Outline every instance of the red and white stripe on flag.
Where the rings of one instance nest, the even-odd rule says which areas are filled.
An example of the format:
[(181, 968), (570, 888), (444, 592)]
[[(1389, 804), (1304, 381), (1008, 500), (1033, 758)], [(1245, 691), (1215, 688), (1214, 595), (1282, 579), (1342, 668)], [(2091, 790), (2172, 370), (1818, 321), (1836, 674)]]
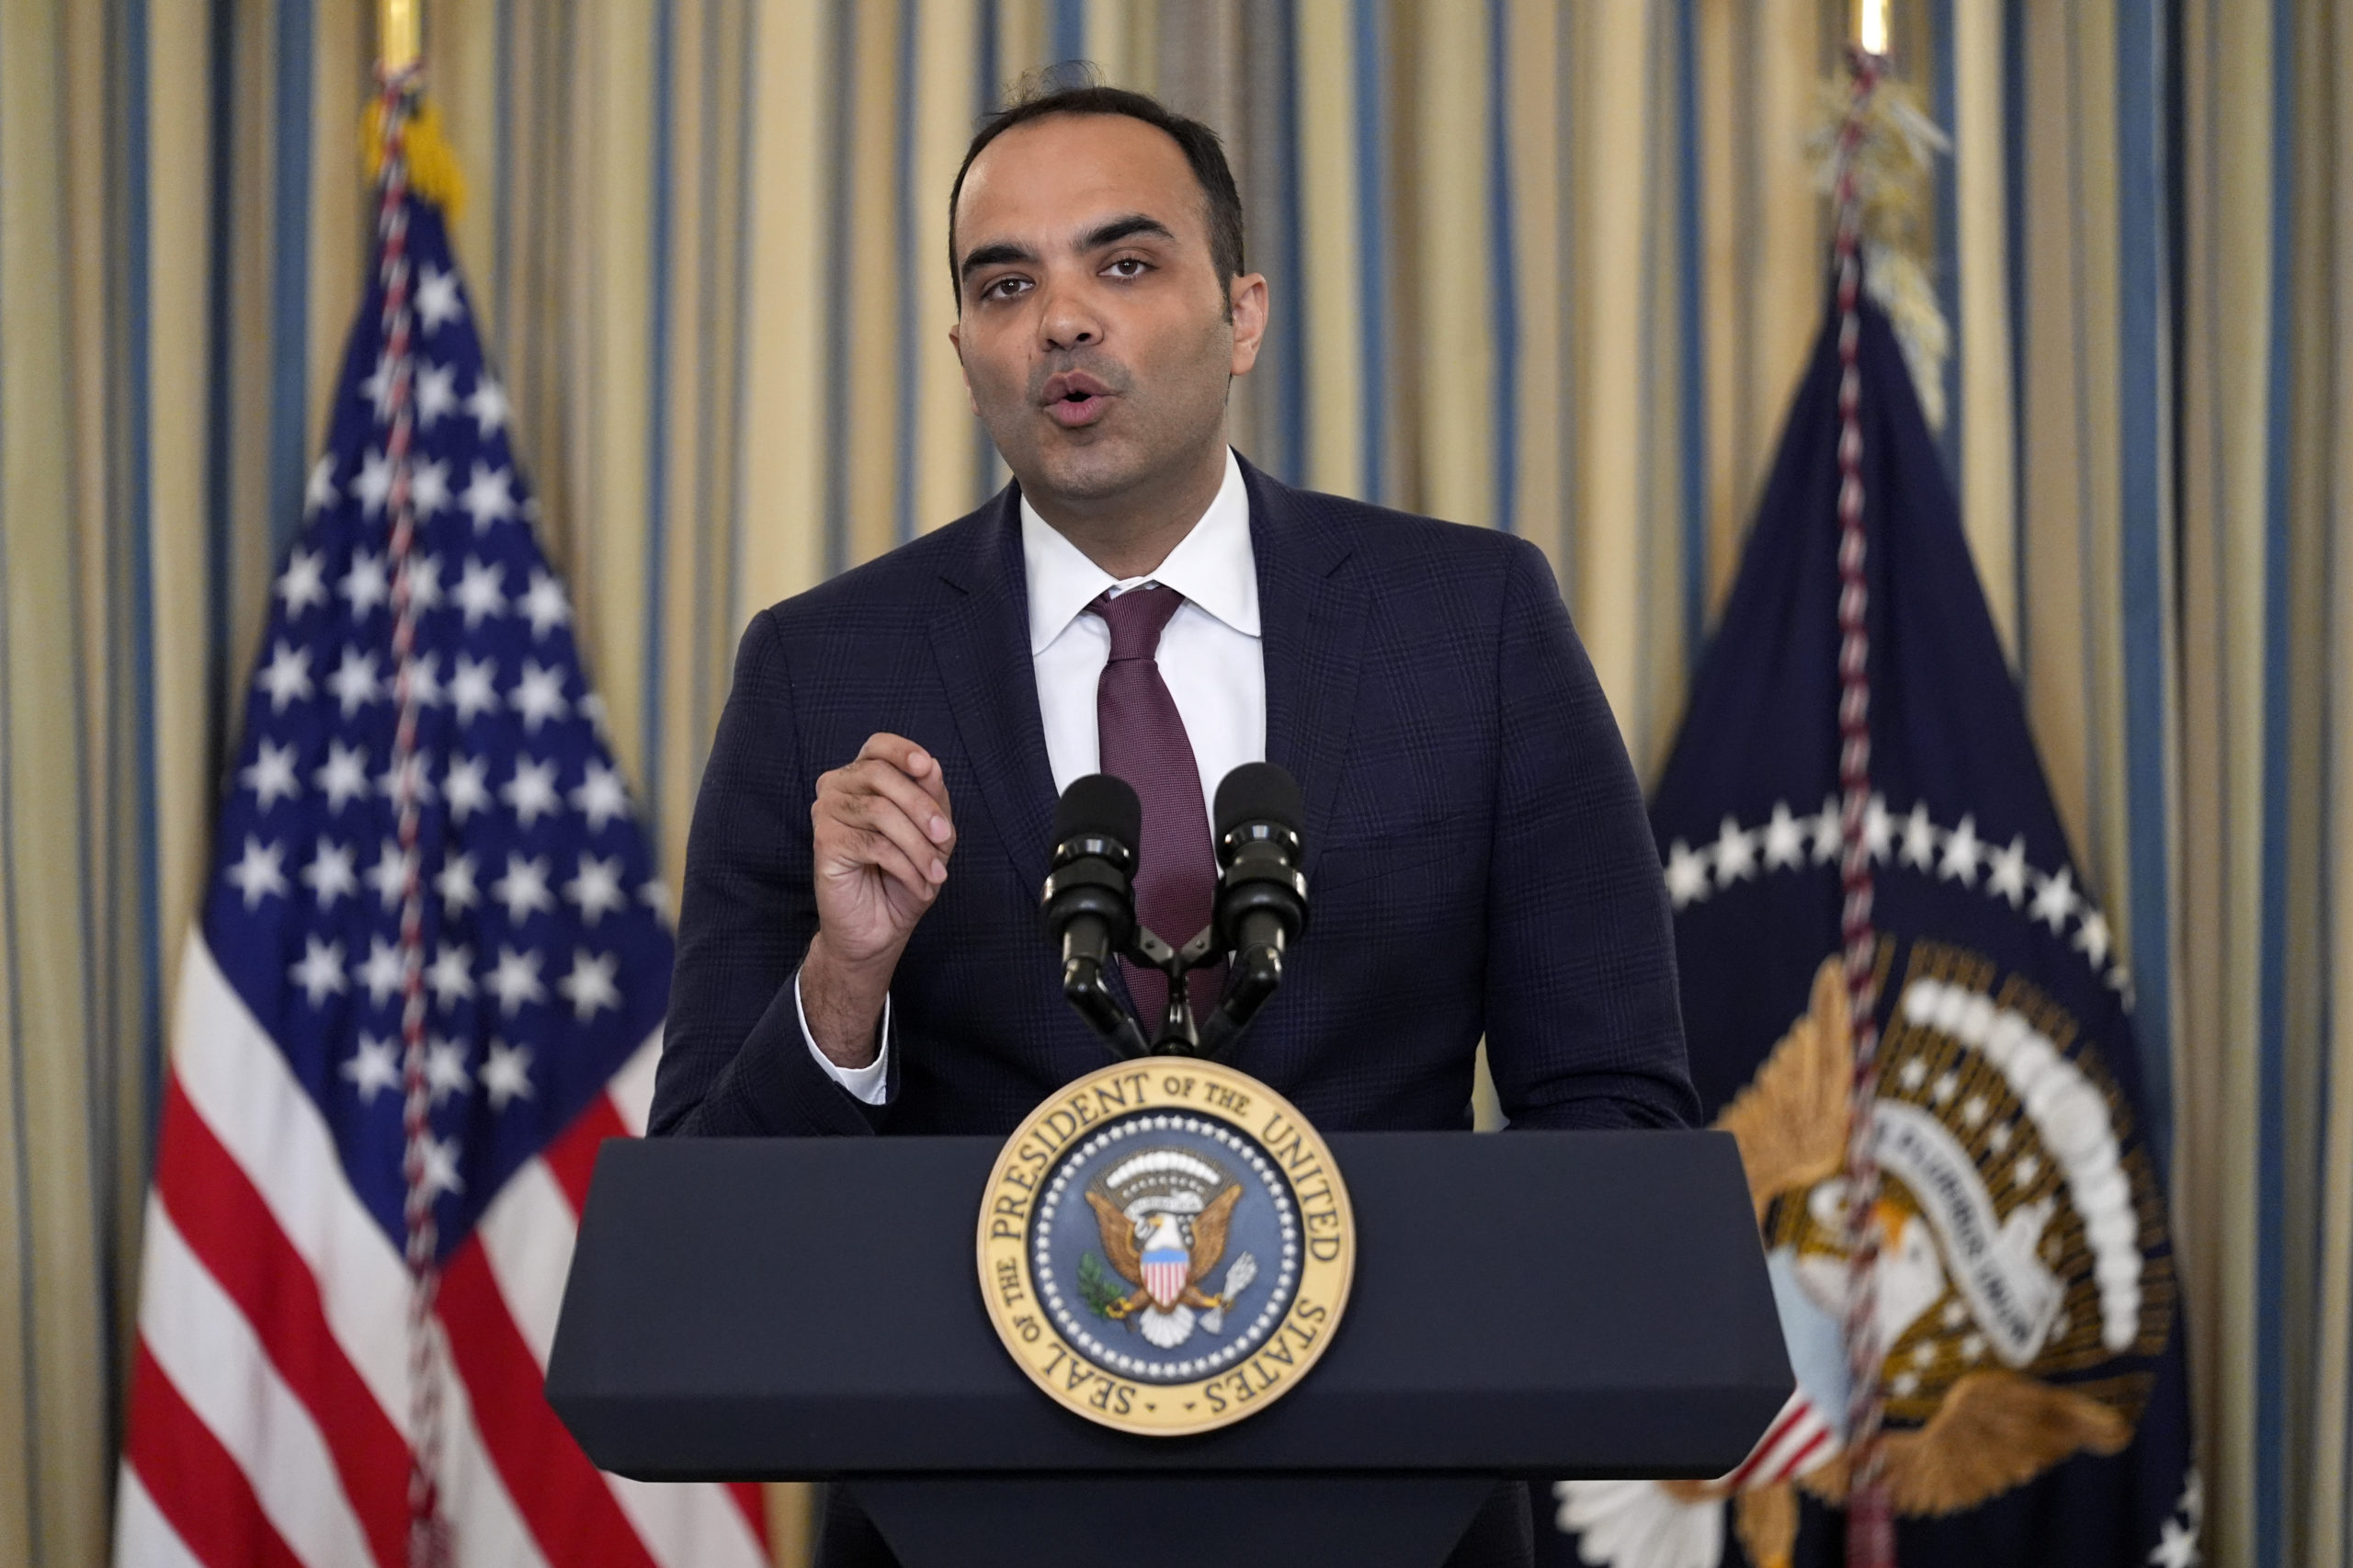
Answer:
[[(117, 1568), (401, 1568), (407, 1559), (407, 1275), (401, 1255), (350, 1187), (324, 1119), (198, 936), (183, 960), (153, 1187), (147, 1207), (138, 1340), (117, 1519)], [(605, 1138), (642, 1134), (659, 1047), (649, 1040), (573, 1124), (510, 1180), (444, 1267), (438, 1314), (445, 1431), (439, 1486), (454, 1564), (477, 1568), (762, 1568), (767, 1561), (756, 1487), (633, 1482), (597, 1471), (558, 1422), (540, 1387), (595, 1150)]]

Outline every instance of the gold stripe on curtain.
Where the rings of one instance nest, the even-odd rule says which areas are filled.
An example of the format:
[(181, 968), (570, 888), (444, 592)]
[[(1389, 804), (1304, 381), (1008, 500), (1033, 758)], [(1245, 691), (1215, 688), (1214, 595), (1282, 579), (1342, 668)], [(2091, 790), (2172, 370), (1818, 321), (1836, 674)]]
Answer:
[(10, 1221), (0, 1254), (0, 1300), (6, 1302), (11, 1351), (0, 1360), (0, 1496), (23, 1506), (0, 1511), (0, 1551), (16, 1562), (91, 1560), (103, 1549), (108, 1413), (88, 1394), (105, 1386), (108, 1325), (87, 1309), (107, 1247), (97, 1181), (106, 1152), (93, 1146), (82, 1050), (91, 1026), (86, 954), (89, 829), (83, 812), (84, 741), (74, 699), (84, 684), (75, 594), (79, 550), (73, 441), (74, 334), (67, 204), (74, 190), (65, 148), (67, 23), (62, 15), (11, 7), (0, 25), (0, 290), (6, 354), (0, 363), (0, 1014), (9, 1043), (0, 1102), (8, 1158), (0, 1162), (0, 1197)]

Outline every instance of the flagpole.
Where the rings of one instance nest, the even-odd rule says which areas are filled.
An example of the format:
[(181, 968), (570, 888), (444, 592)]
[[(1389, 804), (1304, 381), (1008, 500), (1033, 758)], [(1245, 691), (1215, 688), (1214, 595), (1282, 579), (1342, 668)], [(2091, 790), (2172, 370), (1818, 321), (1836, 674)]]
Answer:
[(380, 71), (386, 78), (414, 66), (421, 55), (422, 0), (379, 0)]
[(1846, 1169), (1848, 1273), (1845, 1335), (1849, 1374), (1846, 1561), (1849, 1568), (1895, 1568), (1893, 1517), (1884, 1473), (1882, 1376), (1884, 1352), (1878, 1324), (1880, 1171), (1876, 1139), (1878, 936), (1873, 920), (1874, 882), (1868, 819), (1875, 801), (1870, 769), (1866, 497), (1864, 483), (1859, 349), (1862, 278), (1861, 199), (1857, 168), (1870, 104), (1887, 63), (1886, 0), (1858, 0), (1848, 107), (1836, 143), (1835, 198), (1841, 432), (1838, 451), (1840, 697), (1838, 709), (1841, 824), (1842, 941), (1852, 1041)]
[(407, 132), (415, 113), (421, 28), (420, 0), (382, 0), (380, 7), (378, 229), (388, 429), (384, 450), (391, 479), (388, 507), (395, 723), (390, 770), (402, 875), (399, 935), (402, 983), (404, 1256), (409, 1275), (407, 1313), (410, 1470), (408, 1490), (407, 1568), (445, 1568), (454, 1554), (438, 1488), (443, 1446), (439, 1358), (435, 1329), (440, 1278), (432, 1160), (439, 1147), (432, 1133), (423, 933), (425, 908), (421, 859), (423, 765), (415, 745), (424, 695), (415, 653), (417, 622), (412, 561), (417, 530), (410, 450), (415, 434), (413, 278), (407, 249), (410, 197)]

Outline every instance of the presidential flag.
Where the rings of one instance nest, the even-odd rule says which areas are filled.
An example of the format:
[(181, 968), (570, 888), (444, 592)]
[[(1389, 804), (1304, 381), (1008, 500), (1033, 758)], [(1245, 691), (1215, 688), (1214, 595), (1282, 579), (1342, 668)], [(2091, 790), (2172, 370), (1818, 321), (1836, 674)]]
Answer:
[[(1900, 348), (1884, 317), (1862, 303), (1855, 324), (1857, 472), (1863, 512), (1869, 796), (1860, 815), (1877, 985), (1875, 1343), (1883, 1483), (1904, 1568), (2185, 1568), (2197, 1559), (2201, 1497), (2190, 1460), (2181, 1321), (2158, 1153), (2149, 1141), (2126, 955), (2066, 843)], [(1842, 1563), (1848, 1465), (1847, 1131), (1855, 1035), (1842, 966), (1840, 330), (1835, 312), (1799, 395), (1741, 568), (1652, 809), (1676, 926), (1690, 1068), (1708, 1112), (1739, 1139), (1800, 1390), (1741, 1468), (1715, 1483), (1583, 1482), (1555, 1487), (1552, 1558), (1628, 1568)]]
[(119, 1504), (117, 1561), (123, 1568), (458, 1564), (523, 1568), (756, 1568), (766, 1562), (756, 1494), (745, 1487), (639, 1484), (596, 1471), (547, 1406), (540, 1389), (580, 1209), (599, 1142), (643, 1131), (673, 955), (651, 853), (600, 728), (563, 588), (533, 539), (533, 506), (510, 446), (508, 403), (485, 357), (437, 203), (408, 188), (410, 97), (396, 90), (380, 107), (386, 147), (375, 258), (297, 536), (285, 555), (220, 812), (213, 869), (181, 967), (143, 1253), (137, 1346)]

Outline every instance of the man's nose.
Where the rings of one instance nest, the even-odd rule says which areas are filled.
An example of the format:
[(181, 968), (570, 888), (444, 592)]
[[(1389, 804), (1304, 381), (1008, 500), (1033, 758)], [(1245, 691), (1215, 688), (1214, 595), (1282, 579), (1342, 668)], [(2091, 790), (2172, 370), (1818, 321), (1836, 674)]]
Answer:
[(1066, 288), (1051, 288), (1040, 316), (1043, 346), (1050, 350), (1064, 350), (1098, 344), (1103, 335), (1099, 316), (1089, 307), (1082, 290)]

